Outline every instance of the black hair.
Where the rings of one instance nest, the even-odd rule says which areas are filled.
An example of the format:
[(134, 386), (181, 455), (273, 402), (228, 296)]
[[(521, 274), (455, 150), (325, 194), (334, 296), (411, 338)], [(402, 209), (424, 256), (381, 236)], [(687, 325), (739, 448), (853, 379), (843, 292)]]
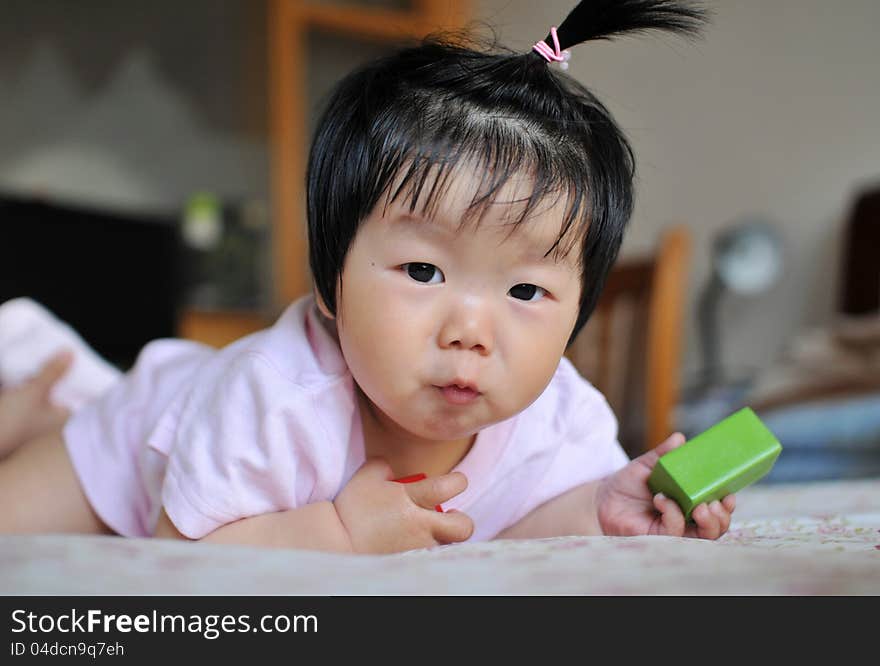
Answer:
[[(412, 212), (420, 199), (425, 212), (442, 196), (454, 167), (465, 162), (476, 167), (482, 179), (468, 212), (479, 215), (511, 176), (525, 173), (533, 178), (533, 188), (514, 224), (520, 224), (546, 196), (567, 196), (567, 215), (556, 243), (547, 252), (567, 253), (580, 241), (581, 290), (579, 315), (568, 342), (572, 342), (593, 311), (622, 242), (624, 231), (632, 213), (635, 162), (631, 146), (609, 112), (587, 88), (552, 66), (538, 52), (516, 53), (496, 46), (481, 50), (470, 41), (434, 35), (356, 70), (338, 83), (320, 119), (310, 153), (307, 172), (307, 206), (310, 264), (318, 293), (332, 313), (336, 313), (336, 290), (347, 254), (359, 226), (385, 193), (386, 204), (406, 194)], [(694, 37), (707, 18), (704, 8), (675, 0), (583, 0), (557, 29), (561, 50), (585, 42), (653, 29)]]

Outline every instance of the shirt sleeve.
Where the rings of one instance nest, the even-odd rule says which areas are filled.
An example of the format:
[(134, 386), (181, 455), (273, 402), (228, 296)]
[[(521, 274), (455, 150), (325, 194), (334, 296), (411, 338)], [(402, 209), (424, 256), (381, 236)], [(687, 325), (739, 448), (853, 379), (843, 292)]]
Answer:
[(309, 401), (303, 399), (296, 387), (279, 373), (269, 360), (256, 353), (246, 353), (227, 361), (206, 367), (187, 395), (156, 428), (149, 444), (169, 457), (161, 493), (162, 506), (178, 530), (189, 538), (200, 538), (223, 525), (245, 517), (294, 508), (306, 503), (316, 475), (311, 454), (325, 437), (320, 430), (320, 424), (307, 414)]
[(559, 401), (554, 430), (560, 434), (558, 449), (543, 478), (537, 485), (524, 504), (514, 522), (545, 502), (578, 486), (614, 473), (629, 462), (629, 458), (618, 441), (618, 425), (617, 420), (605, 397), (580, 375), (564, 358), (560, 368)]

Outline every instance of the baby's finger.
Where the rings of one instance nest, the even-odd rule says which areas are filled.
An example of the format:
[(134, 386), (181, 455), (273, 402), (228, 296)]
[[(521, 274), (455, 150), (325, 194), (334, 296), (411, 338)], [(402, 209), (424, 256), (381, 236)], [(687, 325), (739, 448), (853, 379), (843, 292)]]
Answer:
[(697, 534), (699, 538), (714, 540), (720, 536), (721, 532), (721, 522), (719, 516), (711, 510), (708, 504), (702, 503), (693, 509), (692, 516), (697, 527)]
[(639, 456), (638, 460), (648, 467), (646, 468), (652, 470), (660, 456), (684, 444), (686, 440), (682, 433), (676, 431), (660, 444), (651, 450)]
[(675, 432), (660, 444), (652, 450), (658, 454), (658, 457), (684, 444), (686, 440), (685, 436), (679, 432)]
[(435, 540), (440, 544), (455, 543), (465, 541), (472, 536), (474, 529), (474, 524), (471, 518), (463, 512), (455, 510), (451, 510), (442, 514), (436, 513), (432, 533)]
[(720, 525), (720, 529), (719, 536), (723, 535), (729, 528), (731, 519), (730, 512), (726, 509), (721, 501), (715, 500), (708, 506), (714, 515), (718, 518)]
[(660, 493), (653, 497), (654, 508), (661, 514), (661, 523), (658, 527), (656, 533), (661, 535), (676, 536), (683, 536), (685, 529), (685, 520), (684, 515), (677, 503), (673, 500)]
[(727, 511), (732, 514), (736, 507), (736, 496), (733, 494), (725, 496), (722, 500), (722, 504)]
[(467, 488), (467, 478), (460, 472), (454, 472), (407, 484), (406, 489), (414, 503), (424, 508), (432, 509), (461, 493)]

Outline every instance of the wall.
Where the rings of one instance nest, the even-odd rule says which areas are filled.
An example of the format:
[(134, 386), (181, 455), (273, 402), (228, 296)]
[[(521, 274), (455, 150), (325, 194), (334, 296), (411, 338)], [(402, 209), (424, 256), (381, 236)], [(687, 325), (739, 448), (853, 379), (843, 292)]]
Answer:
[(193, 192), (205, 187), (230, 199), (267, 198), (269, 168), (266, 136), (265, 11), (263, 3), (244, 0), (189, 0), (182, 2), (159, 0), (149, 3), (49, 0), (0, 0), (0, 185), (0, 192), (33, 193), (116, 208), (173, 211)]
[[(640, 37), (576, 48), (571, 72), (600, 95), (630, 137), (637, 153), (639, 174), (637, 207), (623, 254), (647, 251), (665, 226), (682, 221), (694, 227), (695, 252), (690, 289), (686, 376), (696, 371), (699, 357), (692, 307), (707, 276), (710, 241), (715, 232), (744, 215), (764, 215), (778, 225), (786, 241), (786, 274), (773, 291), (753, 299), (728, 299), (722, 312), (723, 354), (730, 368), (759, 367), (779, 355), (794, 332), (829, 320), (838, 283), (838, 235), (853, 192), (862, 183), (880, 180), (880, 39), (880, 4), (874, 0), (714, 0), (715, 19), (704, 40), (693, 45), (673, 37)], [(244, 0), (133, 3), (0, 0), (0, 190), (32, 191), (135, 208), (176, 208), (191, 191), (207, 187), (229, 198), (269, 196), (263, 3)], [(573, 0), (475, 0), (475, 17), (495, 26), (502, 42), (525, 51), (573, 6)]]
[[(686, 345), (686, 376), (691, 377), (700, 360), (692, 307), (707, 276), (711, 235), (743, 216), (764, 216), (777, 225), (786, 242), (786, 274), (773, 290), (753, 299), (727, 299), (722, 310), (723, 358), (731, 369), (760, 367), (775, 358), (796, 331), (829, 321), (838, 285), (838, 236), (855, 188), (880, 180), (880, 3), (874, 0), (708, 0), (716, 15), (702, 42), (691, 43), (669, 36), (628, 37), (614, 43), (593, 43), (574, 49), (570, 72), (600, 96), (631, 139), (637, 156), (639, 176), (637, 206), (623, 253), (637, 253), (650, 248), (663, 228), (679, 221), (693, 226), (695, 242), (689, 301), (689, 333)], [(477, 15), (495, 28), (503, 44), (526, 51), (576, 4), (571, 0), (477, 0)]]

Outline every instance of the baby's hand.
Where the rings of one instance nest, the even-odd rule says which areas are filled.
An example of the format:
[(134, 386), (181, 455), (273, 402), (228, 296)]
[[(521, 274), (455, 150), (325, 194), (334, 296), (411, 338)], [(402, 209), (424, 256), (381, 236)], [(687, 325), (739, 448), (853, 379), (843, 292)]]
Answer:
[(728, 495), (721, 501), (699, 504), (691, 513), (695, 524), (686, 524), (683, 512), (675, 501), (660, 494), (653, 495), (647, 482), (653, 468), (660, 456), (685, 443), (685, 437), (676, 432), (656, 448), (631, 461), (627, 466), (603, 480), (597, 491), (596, 501), (599, 523), (605, 535), (629, 536), (649, 534), (717, 539), (728, 530), (735, 505), (735, 495)]
[(374, 458), (366, 462), (353, 476), (334, 501), (337, 512), (350, 538), (354, 553), (390, 553), (468, 540), (474, 530), (473, 521), (465, 514), (459, 511), (439, 512), (434, 507), (465, 491), (467, 479), (460, 471), (411, 483), (398, 483), (392, 480), (393, 474), (389, 465), (380, 459)]

